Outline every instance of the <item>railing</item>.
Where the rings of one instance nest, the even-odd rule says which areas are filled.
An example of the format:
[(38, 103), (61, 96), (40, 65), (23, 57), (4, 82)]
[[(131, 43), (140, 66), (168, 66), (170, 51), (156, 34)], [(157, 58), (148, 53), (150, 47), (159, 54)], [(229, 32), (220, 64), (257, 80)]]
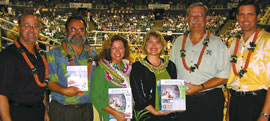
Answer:
[[(94, 33), (94, 38), (93, 36), (94, 44), (95, 44), (99, 43), (97, 41), (97, 37), (98, 33), (102, 33), (113, 34), (117, 34), (115, 33), (120, 34), (146, 34), (146, 32), (128, 32), (114, 31), (98, 31), (92, 30), (94, 31), (90, 31), (90, 33)], [(183, 33), (178, 33), (166, 32), (168, 33), (163, 32), (160, 34), (165, 35), (183, 35)]]
[[(55, 39), (52, 39), (42, 34), (40, 34), (40, 37), (42, 37), (46, 39), (48, 41), (41, 41), (39, 40), (36, 42), (46, 45), (47, 50), (46, 48), (47, 52), (48, 51), (50, 46), (59, 45), (60, 45), (62, 44)], [(6, 40), (13, 43), (13, 40), (6, 37), (1, 36), (2, 34), (0, 30), (0, 37), (1, 35), (0, 40), (0, 51), (2, 50), (2, 46), (1, 42), (2, 44), (2, 39)], [(0, 18), (0, 23), (6, 23), (13, 26), (14, 28), (14, 26), (18, 26), (18, 24), (15, 24), (4, 19)], [(10, 29), (5, 27), (1, 25), (0, 28), (0, 29), (4, 29), (3, 30), (11, 32), (15, 34), (15, 35), (19, 35), (20, 34), (16, 31), (10, 30)]]
[[(91, 47), (97, 50), (100, 49), (103, 42), (106, 38), (103, 36), (106, 34), (108, 35), (117, 33), (118, 34), (126, 35), (130, 37), (131, 38), (130, 40), (139, 40), (137, 41), (135, 42), (136, 44), (133, 44), (131, 45), (131, 49), (136, 49), (136, 53), (135, 54), (138, 52), (142, 52), (140, 50), (140, 44), (138, 44), (137, 43), (138, 41), (142, 41), (142, 37), (147, 33), (145, 32), (130, 32), (112, 31), (98, 31), (92, 30), (94, 31), (88, 31), (88, 40), (90, 40), (89, 42), (91, 43), (90, 46)], [(42, 37), (46, 38), (47, 41), (41, 41), (39, 40), (36, 42), (46, 45), (46, 51), (49, 51), (49, 48), (55, 45), (61, 45), (61, 43), (56, 40), (58, 39), (52, 39), (42, 34), (40, 34), (40, 37)], [(164, 32), (160, 34), (162, 34), (165, 36), (179, 36), (183, 34), (184, 33), (180, 33)], [(19, 35), (19, 33), (3, 26), (0, 26), (0, 29), (14, 33), (15, 35)], [(1, 31), (0, 34), (0, 52), (2, 47), (1, 44), (1, 40), (3, 39), (13, 43), (13, 40), (6, 37), (1, 36)], [(13, 26), (18, 26), (18, 25), (1, 18), (0, 19), (0, 23), (3, 22)], [(132, 35), (138, 35), (140, 38), (133, 37)], [(131, 41), (130, 43), (132, 43)]]
[[(115, 33), (120, 34), (121, 34), (125, 36), (126, 34), (131, 35), (133, 34), (140, 35), (144, 36), (146, 33), (147, 32), (129, 32), (113, 31), (98, 31), (93, 30), (93, 31), (89, 32), (95, 35), (91, 36), (93, 37), (94, 42), (91, 42), (94, 44), (90, 44), (91, 47), (95, 47), (96, 50), (99, 50), (99, 47), (100, 49), (103, 41), (105, 39), (103, 34), (117, 34)], [(136, 60), (137, 57), (141, 57), (143, 56), (141, 48), (141, 46), (140, 41), (141, 43), (142, 41), (142, 39), (139, 39), (140, 42), (138, 43), (138, 40), (135, 44), (131, 44), (130, 47), (131, 50), (130, 50), (132, 53), (133, 61)], [(166, 33), (164, 32), (160, 33), (164, 36), (178, 36), (185, 34), (183, 33), (176, 33), (168, 32)], [(171, 47), (168, 47), (168, 45), (173, 46), (169, 44), (165, 46), (167, 53), (164, 54), (166, 55), (170, 53), (171, 52), (169, 52)], [(100, 36), (104, 39), (97, 39), (100, 38), (97, 36), (101, 34), (100, 33), (103, 35)], [(132, 43), (131, 41), (128, 43)], [(171, 43), (173, 41), (172, 39)], [(174, 37), (176, 38), (178, 37)], [(100, 41), (102, 42), (99, 42)]]
[(259, 24), (264, 25), (270, 25), (270, 8), (269, 6), (266, 12), (263, 17), (260, 18), (260, 20)]
[(17, 2), (13, 3), (15, 2), (10, 2), (10, 6), (14, 6), (23, 7), (33, 7), (33, 3), (32, 2), (28, 2), (18, 1), (20, 2)]

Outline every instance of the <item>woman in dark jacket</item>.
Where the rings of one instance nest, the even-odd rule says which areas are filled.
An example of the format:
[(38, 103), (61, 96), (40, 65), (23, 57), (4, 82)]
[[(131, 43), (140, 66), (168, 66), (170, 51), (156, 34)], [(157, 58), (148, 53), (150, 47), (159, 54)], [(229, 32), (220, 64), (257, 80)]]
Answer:
[(161, 56), (164, 52), (164, 47), (166, 46), (166, 42), (164, 38), (159, 31), (151, 30), (145, 36), (142, 46), (143, 53), (147, 55), (143, 60), (141, 57), (138, 61), (133, 64), (130, 76), (130, 82), (135, 103), (135, 107), (134, 116), (133, 120), (140, 121), (171, 121), (175, 119), (175, 114), (171, 111), (161, 111), (159, 105), (159, 100), (157, 90), (157, 84), (160, 79), (176, 79), (177, 76), (175, 64), (166, 58), (161, 58)]

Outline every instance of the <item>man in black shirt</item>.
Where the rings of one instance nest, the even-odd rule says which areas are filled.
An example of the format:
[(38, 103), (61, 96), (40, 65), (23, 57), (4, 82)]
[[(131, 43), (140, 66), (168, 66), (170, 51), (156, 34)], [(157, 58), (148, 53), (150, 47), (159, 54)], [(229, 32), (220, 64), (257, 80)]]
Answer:
[(46, 104), (46, 92), (45, 94), (47, 84), (45, 82), (47, 75), (47, 64), (45, 56), (38, 52), (39, 48), (36, 42), (39, 37), (40, 29), (40, 23), (37, 18), (37, 17), (32, 14), (23, 14), (19, 20), (18, 30), (20, 34), (18, 40), (14, 40), (14, 44), (6, 48), (0, 55), (0, 118), (4, 121), (49, 121), (48, 114), (44, 104)]

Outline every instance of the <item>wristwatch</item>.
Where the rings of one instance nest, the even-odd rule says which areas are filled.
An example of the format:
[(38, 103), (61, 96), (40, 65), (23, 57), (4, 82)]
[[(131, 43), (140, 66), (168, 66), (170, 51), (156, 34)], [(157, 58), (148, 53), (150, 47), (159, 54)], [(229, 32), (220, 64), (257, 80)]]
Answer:
[(261, 115), (266, 119), (269, 119), (270, 117), (270, 115), (266, 113), (262, 112), (261, 111)]

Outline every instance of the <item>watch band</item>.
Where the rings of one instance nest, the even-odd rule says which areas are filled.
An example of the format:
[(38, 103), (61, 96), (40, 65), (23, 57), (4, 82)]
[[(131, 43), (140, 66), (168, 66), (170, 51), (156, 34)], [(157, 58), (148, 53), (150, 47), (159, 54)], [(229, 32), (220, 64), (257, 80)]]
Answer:
[(205, 88), (204, 84), (201, 84), (202, 90), (206, 89)]
[(270, 117), (270, 115), (266, 113), (262, 112), (261, 111), (261, 115), (266, 119), (269, 119)]

